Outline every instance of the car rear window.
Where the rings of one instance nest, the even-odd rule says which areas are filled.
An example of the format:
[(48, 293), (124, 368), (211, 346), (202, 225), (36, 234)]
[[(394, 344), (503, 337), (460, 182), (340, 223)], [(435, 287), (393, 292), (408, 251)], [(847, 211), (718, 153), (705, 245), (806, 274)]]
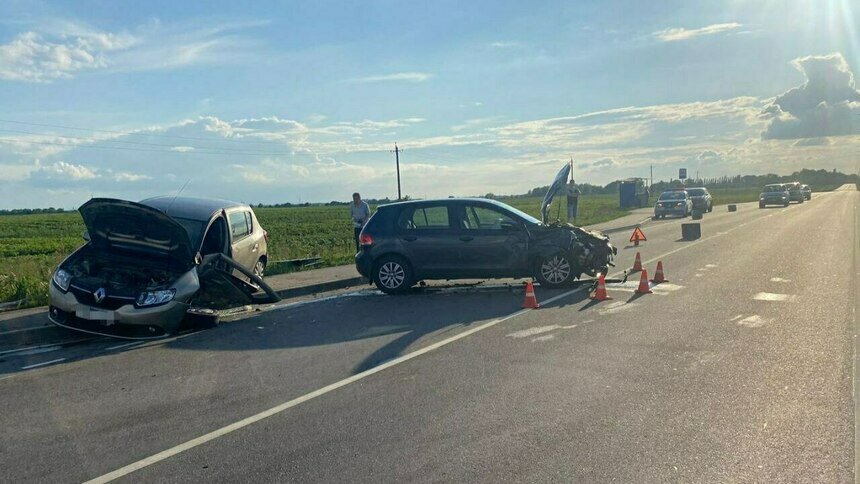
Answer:
[(235, 240), (240, 239), (248, 235), (250, 231), (248, 220), (246, 216), (246, 212), (235, 212), (228, 214), (228, 218), (232, 237)]
[(704, 196), (707, 192), (703, 189), (699, 188), (700, 189), (692, 188), (694, 189), (689, 189), (687, 190), (690, 196)]
[(685, 199), (685, 192), (681, 191), (675, 192), (665, 192), (660, 195), (660, 200), (681, 200)]
[(439, 205), (437, 206), (424, 206), (404, 209), (398, 220), (398, 227), (405, 230), (418, 229), (445, 229), (449, 228), (449, 217), (447, 205)]

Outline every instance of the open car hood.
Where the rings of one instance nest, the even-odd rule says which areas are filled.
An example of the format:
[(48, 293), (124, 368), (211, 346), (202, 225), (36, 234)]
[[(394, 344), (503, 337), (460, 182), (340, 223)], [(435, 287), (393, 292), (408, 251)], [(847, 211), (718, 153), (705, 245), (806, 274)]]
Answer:
[(159, 210), (134, 202), (105, 198), (93, 198), (79, 208), (90, 238), (90, 242), (94, 247), (105, 250), (118, 249), (166, 259), (185, 267), (191, 267), (194, 263), (195, 254), (187, 232), (179, 223)]
[(541, 217), (544, 224), (548, 224), (548, 216), (547, 211), (553, 199), (565, 186), (569, 177), (571, 168), (569, 164), (565, 164), (558, 173), (546, 194), (541, 205)]

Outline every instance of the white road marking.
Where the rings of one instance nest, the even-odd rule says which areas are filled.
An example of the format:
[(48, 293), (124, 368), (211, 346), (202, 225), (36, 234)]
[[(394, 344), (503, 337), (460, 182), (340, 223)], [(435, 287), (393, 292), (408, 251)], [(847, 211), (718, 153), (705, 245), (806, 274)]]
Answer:
[(0, 352), (0, 355), (9, 354), (13, 353), (17, 355), (32, 355), (44, 353), (58, 350), (62, 347), (55, 344), (48, 345), (44, 345), (29, 347), (22, 348), (13, 350), (8, 350)]
[(791, 282), (790, 280), (781, 278), (779, 277), (774, 277), (770, 279), (771, 282), (775, 282), (786, 283)]
[(21, 367), (21, 370), (24, 370), (31, 369), (51, 364), (61, 362), (66, 360), (66, 358), (60, 358), (58, 359), (57, 359), (41, 363)]
[(548, 325), (550, 326), (545, 326), (526, 329), (508, 334), (507, 337), (518, 338), (524, 338), (555, 330), (562, 327), (558, 325)]
[(144, 342), (138, 341), (134, 341), (136, 342), (127, 343), (113, 346), (106, 348), (105, 347), (105, 351), (115, 350), (117, 349), (126, 348), (131, 346), (138, 345), (142, 344)]
[[(523, 309), (452, 336), (446, 339), (386, 362), (378, 366), (333, 383), (314, 391), (218, 429), (127, 465), (121, 468), (88, 481), (87, 484), (104, 483), (117, 479), (228, 434), (285, 411), (291, 408), (397, 365), (441, 348), (461, 339), (532, 311), (531, 309)], [(760, 219), (760, 217), (738, 225), (724, 232), (688, 243), (678, 248), (644, 261), (643, 264), (651, 263), (715, 238), (722, 236)], [(545, 306), (584, 290), (588, 286), (581, 286), (548, 299), (543, 302)], [(623, 270), (607, 276), (613, 278), (623, 275)]]
[(735, 317), (731, 319), (731, 321), (735, 321), (743, 317), (743, 314), (738, 314), (740, 315), (736, 315)]
[(775, 293), (759, 292), (753, 296), (753, 299), (758, 300), (766, 301), (785, 302), (792, 302), (796, 300), (796, 295), (781, 294)]
[(705, 267), (708, 268), (714, 268), (718, 266), (717, 264), (706, 264)]
[(43, 326), (28, 328), (24, 328), (0, 332), (0, 337), (11, 334), (34, 331), (49, 329), (56, 326), (51, 326), (43, 325)]
[(554, 339), (555, 335), (549, 334), (551, 335), (546, 335), (538, 337), (532, 339), (531, 342), (539, 342), (548, 341)]
[(760, 327), (766, 324), (770, 320), (766, 320), (758, 315), (753, 315), (736, 322), (737, 324), (743, 326), (751, 328), (755, 328)]
[[(649, 286), (654, 294), (665, 295), (683, 288), (684, 286), (668, 283), (653, 284), (649, 282)], [(639, 285), (639, 282), (629, 281), (625, 283), (619, 283), (607, 284), (607, 290), (619, 290), (625, 292), (635, 292)]]

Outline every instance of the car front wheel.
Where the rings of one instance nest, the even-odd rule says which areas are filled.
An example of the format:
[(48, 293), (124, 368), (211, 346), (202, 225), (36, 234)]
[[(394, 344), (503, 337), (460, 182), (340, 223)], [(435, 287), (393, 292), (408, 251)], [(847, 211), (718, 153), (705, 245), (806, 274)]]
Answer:
[(378, 289), (388, 294), (399, 294), (408, 290), (413, 284), (413, 277), (411, 269), (407, 263), (399, 257), (383, 257), (375, 266), (373, 273), (373, 280)]
[(536, 272), (535, 276), (541, 286), (553, 288), (565, 286), (573, 281), (573, 271), (568, 256), (561, 253), (557, 253), (552, 255), (541, 258), (536, 265)]
[(253, 274), (261, 278), (264, 276), (266, 264), (265, 259), (264, 261), (261, 257), (256, 263), (253, 268)]

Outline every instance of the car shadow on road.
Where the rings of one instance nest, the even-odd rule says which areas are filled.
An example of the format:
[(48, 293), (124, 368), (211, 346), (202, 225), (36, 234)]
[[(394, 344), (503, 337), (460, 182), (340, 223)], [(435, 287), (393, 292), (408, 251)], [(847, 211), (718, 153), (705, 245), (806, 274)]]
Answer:
[(336, 358), (351, 362), (353, 374), (359, 373), (418, 348), (448, 337), (468, 328), (519, 311), (523, 298), (523, 289), (518, 287), (507, 290), (456, 292), (439, 292), (419, 291), (399, 296), (385, 296), (373, 291), (365, 291), (330, 300), (263, 312), (251, 317), (222, 324), (216, 329), (200, 333), (191, 338), (178, 339), (167, 343), (165, 347), (186, 351), (223, 351), (227, 352), (296, 349), (295, 358)]

